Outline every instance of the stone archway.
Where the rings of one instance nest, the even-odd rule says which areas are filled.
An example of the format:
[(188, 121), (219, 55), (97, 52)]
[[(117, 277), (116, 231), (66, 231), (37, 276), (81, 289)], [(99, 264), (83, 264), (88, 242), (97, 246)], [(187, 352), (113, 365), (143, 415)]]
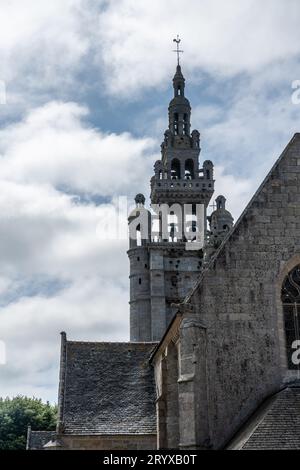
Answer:
[(297, 264), (285, 277), (282, 285), (281, 296), (283, 315), (285, 335), (286, 345), (287, 364), (289, 370), (295, 370), (300, 371), (300, 361), (298, 352), (300, 348), (300, 264)]
[(286, 261), (282, 260), (280, 264), (280, 270), (277, 278), (276, 287), (276, 304), (275, 302), (277, 317), (277, 324), (279, 344), (280, 359), (280, 363), (282, 374), (282, 380), (287, 383), (299, 378), (300, 374), (298, 368), (292, 370), (289, 366), (288, 356), (287, 352), (289, 347), (286, 335), (285, 324), (284, 300), (282, 290), (288, 276), (292, 271), (300, 265), (300, 253), (297, 253)]

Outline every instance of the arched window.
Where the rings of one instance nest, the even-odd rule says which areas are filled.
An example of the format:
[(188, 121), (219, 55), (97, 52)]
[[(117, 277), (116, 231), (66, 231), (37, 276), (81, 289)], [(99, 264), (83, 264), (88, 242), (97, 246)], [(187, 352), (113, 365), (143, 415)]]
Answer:
[(189, 179), (194, 179), (194, 163), (192, 159), (187, 159), (185, 163), (185, 179), (191, 180)]
[(180, 179), (180, 161), (176, 158), (172, 160), (171, 165), (171, 179)]
[(297, 265), (286, 277), (283, 283), (281, 293), (281, 299), (283, 304), (283, 308), (285, 331), (287, 352), (288, 366), (289, 369), (293, 369), (300, 370), (300, 265)]

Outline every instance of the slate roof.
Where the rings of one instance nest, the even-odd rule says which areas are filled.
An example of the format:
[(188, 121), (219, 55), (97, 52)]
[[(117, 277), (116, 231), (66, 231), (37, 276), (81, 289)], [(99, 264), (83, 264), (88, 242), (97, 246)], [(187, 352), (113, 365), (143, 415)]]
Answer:
[(270, 398), (260, 407), (250, 420), (246, 423), (226, 449), (233, 450), (279, 450), (300, 449), (300, 386), (286, 388)]
[(28, 429), (27, 449), (32, 450), (43, 450), (43, 446), (49, 442), (50, 441), (55, 439), (56, 437), (56, 432), (54, 431), (30, 431), (30, 429)]
[(63, 413), (64, 434), (90, 435), (141, 434), (156, 434), (155, 392), (154, 372), (149, 363), (149, 356), (157, 343), (116, 343), (80, 342), (66, 341), (66, 368)]

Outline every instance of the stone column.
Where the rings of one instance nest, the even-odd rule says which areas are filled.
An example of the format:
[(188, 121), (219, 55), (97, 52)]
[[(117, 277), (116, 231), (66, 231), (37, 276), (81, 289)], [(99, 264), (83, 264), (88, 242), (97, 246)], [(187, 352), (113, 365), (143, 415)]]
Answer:
[(26, 446), (26, 450), (30, 450), (31, 434), (31, 426), (28, 426), (27, 431), (27, 437)]
[(172, 341), (167, 348), (167, 354), (166, 358), (167, 366), (167, 401), (166, 429), (167, 431), (167, 448), (171, 449), (175, 449), (179, 447), (179, 407), (178, 398), (179, 400), (178, 391), (178, 354), (177, 347)]
[(179, 408), (180, 440), (179, 447), (182, 449), (208, 449), (210, 446), (210, 439), (208, 409), (206, 358), (206, 328), (204, 324), (200, 322), (198, 317), (190, 315), (183, 320), (180, 330), (180, 374), (178, 383), (179, 389)]
[(179, 180), (183, 180), (184, 178), (185, 173), (185, 169), (183, 161), (182, 162), (181, 158), (178, 158), (179, 162), (180, 173), (179, 176)]
[(178, 134), (181, 135), (183, 134), (183, 130), (184, 118), (182, 113), (179, 113), (178, 116)]
[(160, 341), (166, 329), (166, 316), (165, 293), (164, 264), (164, 260), (163, 251), (155, 250), (151, 250), (150, 255), (150, 285), (151, 293), (150, 291), (151, 303), (151, 319), (152, 341)]
[(163, 449), (167, 448), (167, 440), (166, 419), (166, 415), (167, 411), (166, 406), (166, 393), (167, 395), (166, 386), (167, 370), (166, 359), (164, 355), (158, 364), (155, 365), (155, 369), (157, 392), (156, 408), (157, 426), (157, 449)]
[(66, 366), (67, 344), (67, 338), (65, 332), (61, 332), (61, 342), (60, 365), (59, 385), (58, 400), (58, 417), (57, 426), (56, 430), (57, 434), (61, 434), (64, 430), (64, 417), (63, 419), (64, 411), (64, 400), (65, 386)]

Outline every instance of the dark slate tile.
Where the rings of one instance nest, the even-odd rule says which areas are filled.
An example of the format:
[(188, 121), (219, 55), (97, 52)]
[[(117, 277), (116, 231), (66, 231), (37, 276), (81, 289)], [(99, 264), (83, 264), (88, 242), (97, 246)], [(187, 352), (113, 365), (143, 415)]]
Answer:
[(63, 419), (65, 433), (86, 435), (97, 434), (149, 434), (156, 433), (155, 394), (154, 374), (149, 362), (149, 356), (157, 343), (96, 343), (67, 341), (67, 348), (65, 394)]

